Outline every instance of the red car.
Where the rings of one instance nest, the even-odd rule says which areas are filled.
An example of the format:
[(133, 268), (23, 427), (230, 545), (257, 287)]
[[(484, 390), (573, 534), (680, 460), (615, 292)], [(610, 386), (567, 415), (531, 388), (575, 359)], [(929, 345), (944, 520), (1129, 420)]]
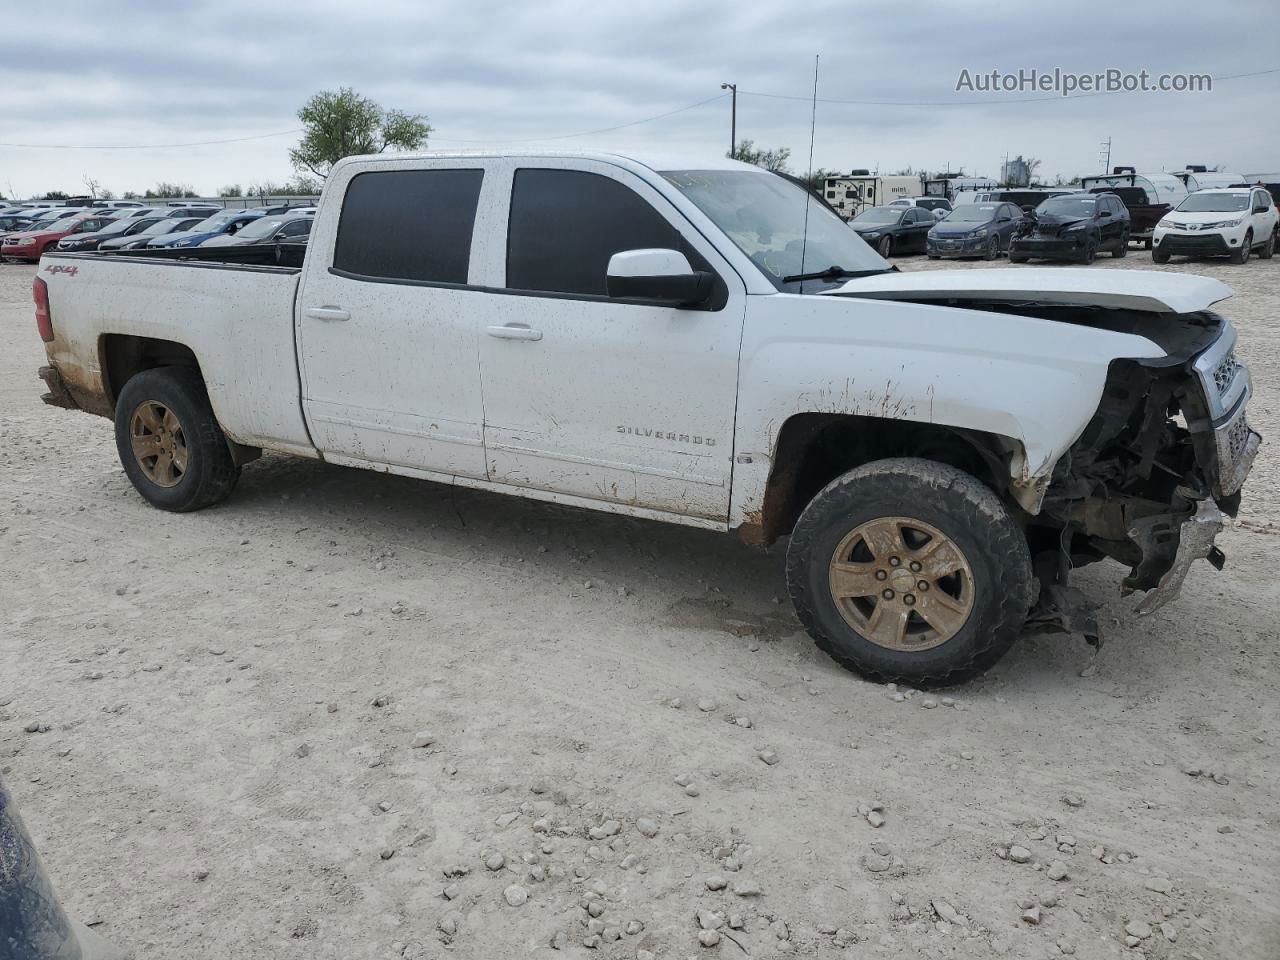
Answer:
[(98, 231), (116, 218), (95, 212), (72, 216), (50, 222), (33, 224), (33, 229), (22, 232), (6, 235), (0, 245), (0, 258), (33, 262), (37, 262), (46, 248), (56, 245), (57, 241), (69, 235)]

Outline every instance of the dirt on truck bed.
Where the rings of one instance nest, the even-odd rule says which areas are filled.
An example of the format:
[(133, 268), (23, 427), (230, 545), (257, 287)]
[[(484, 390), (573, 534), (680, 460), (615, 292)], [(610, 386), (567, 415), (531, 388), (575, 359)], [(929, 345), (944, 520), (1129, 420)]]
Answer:
[(1220, 308), (1238, 327), (1256, 385), (1249, 418), (1266, 439), (1240, 513), (1219, 542), (1229, 557), (1223, 573), (1198, 562), (1181, 599), (1143, 621), (1117, 623), (1116, 570), (1090, 566), (1075, 583), (1105, 604), (1101, 653), (1068, 636), (1030, 636), (979, 682), (924, 694), (860, 681), (820, 654), (784, 603), (783, 545), (759, 554), (725, 536), (269, 455), (248, 466), (231, 501), (192, 515), (150, 509), (124, 478), (106, 420), (43, 406), (28, 266), (0, 265), (0, 763), (70, 913), (143, 958), (656, 958), (1149, 957), (1268, 960), (1280, 954), (1280, 613), (1280, 408), (1280, 260), (1153, 265), (1139, 252), (1091, 267), (1190, 270), (1224, 279), (1237, 293)]

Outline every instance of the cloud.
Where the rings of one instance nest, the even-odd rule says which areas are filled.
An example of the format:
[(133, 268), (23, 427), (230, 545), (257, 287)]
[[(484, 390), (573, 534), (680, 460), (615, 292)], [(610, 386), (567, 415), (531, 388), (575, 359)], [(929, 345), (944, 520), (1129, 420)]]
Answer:
[[(1086, 0), (1058, 13), (1003, 1), (981, 7), (919, 3), (878, 6), (825, 2), (795, 6), (656, 0), (644, 5), (471, 2), (277, 5), (235, 0), (192, 0), (163, 8), (142, 0), (114, 0), (109, 4), (80, 4), (52, 30), (43, 11), (9, 10), (5, 35), (41, 39), (7, 43), (1, 70), (0, 142), (118, 146), (216, 140), (295, 128), (297, 107), (314, 91), (348, 85), (386, 105), (429, 115), (441, 148), (529, 140), (630, 123), (714, 96), (723, 80), (739, 83), (738, 133), (763, 145), (792, 147), (793, 167), (807, 163), (810, 103), (755, 94), (810, 95), (814, 53), (822, 54), (819, 95), (828, 100), (894, 101), (896, 105), (818, 104), (814, 164), (832, 168), (956, 167), (996, 175), (1004, 153), (1040, 156), (1044, 175), (1092, 172), (1100, 167), (1099, 142), (1113, 136), (1113, 161), (1155, 170), (1193, 162), (1224, 163), (1241, 172), (1279, 166), (1280, 133), (1265, 121), (1280, 75), (1219, 83), (1211, 94), (1132, 95), (1037, 103), (962, 104), (991, 95), (957, 94), (958, 73), (1024, 68), (1229, 73), (1280, 66), (1267, 31), (1246, 27), (1272, 19), (1272, 3), (1243, 0), (1228, 18), (1199, 1), (1130, 6)], [(289, 173), (286, 138), (184, 149), (112, 150), (35, 150), (0, 147), (0, 191), (78, 190), (86, 173), (117, 190), (140, 190), (160, 180), (187, 182), (208, 193), (223, 183), (284, 179)], [(653, 148), (717, 155), (728, 145), (729, 105), (726, 98), (649, 123), (588, 137), (546, 142), (561, 147)]]

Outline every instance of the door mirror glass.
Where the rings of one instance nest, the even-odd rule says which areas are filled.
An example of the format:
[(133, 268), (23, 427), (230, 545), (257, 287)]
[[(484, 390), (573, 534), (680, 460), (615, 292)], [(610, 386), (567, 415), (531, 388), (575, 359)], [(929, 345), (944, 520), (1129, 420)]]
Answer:
[(1254, 207), (1254, 213), (1266, 213), (1269, 209), (1269, 207), (1265, 205), (1259, 205)]
[(1112, 216), (1112, 213), (1108, 210), (1103, 210), (1099, 212), (1099, 216), (1102, 217), (1107, 218)]
[(684, 254), (672, 249), (639, 249), (614, 253), (608, 262), (606, 284), (608, 296), (612, 298), (641, 300), (676, 306), (695, 306), (705, 301), (712, 291), (713, 279), (709, 272), (695, 271)]

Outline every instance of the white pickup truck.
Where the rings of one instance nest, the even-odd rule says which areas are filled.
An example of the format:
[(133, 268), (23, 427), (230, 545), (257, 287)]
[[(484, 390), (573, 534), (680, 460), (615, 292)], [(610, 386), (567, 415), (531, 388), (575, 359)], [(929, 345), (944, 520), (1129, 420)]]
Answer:
[(1147, 591), (1143, 611), (1175, 596), (1193, 559), (1223, 560), (1212, 539), (1234, 511), (1260, 439), (1246, 423), (1249, 374), (1234, 358), (1235, 330), (1209, 307), (1231, 293), (1217, 280), (1160, 272), (1022, 268), (898, 273), (820, 202), (786, 179), (730, 160), (645, 160), (621, 155), (536, 152), (348, 158), (328, 178), (302, 268), (230, 261), (270, 258), (253, 246), (136, 255), (46, 254), (34, 282), (38, 325), (48, 353), (46, 402), (113, 418), (122, 466), (143, 497), (162, 510), (192, 511), (228, 497), (243, 465), (264, 450), (737, 534), (757, 546), (788, 536), (787, 583), (800, 620), (826, 652), (866, 676), (925, 684), (957, 682), (991, 666), (1030, 623), (1094, 634), (1089, 603), (1066, 582), (1071, 568), (1110, 556), (1130, 568), (1123, 588)]

